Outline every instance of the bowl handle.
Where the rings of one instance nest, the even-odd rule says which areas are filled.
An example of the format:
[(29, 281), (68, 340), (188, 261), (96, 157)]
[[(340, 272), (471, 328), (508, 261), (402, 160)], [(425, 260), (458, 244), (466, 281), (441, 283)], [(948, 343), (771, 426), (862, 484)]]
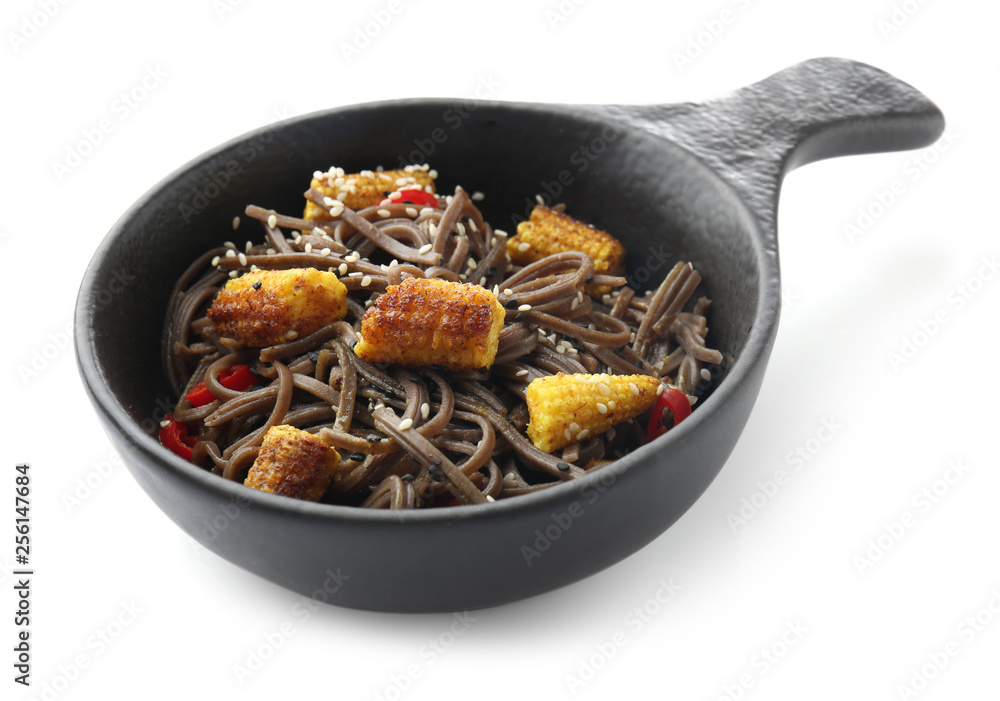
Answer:
[(688, 149), (731, 183), (772, 228), (782, 176), (794, 168), (816, 160), (838, 156), (919, 148), (933, 143), (944, 131), (944, 118), (940, 110), (918, 90), (880, 69), (855, 61), (838, 58), (816, 58), (794, 65), (762, 80), (717, 99), (699, 103), (608, 108), (608, 118), (619, 119), (669, 139)]

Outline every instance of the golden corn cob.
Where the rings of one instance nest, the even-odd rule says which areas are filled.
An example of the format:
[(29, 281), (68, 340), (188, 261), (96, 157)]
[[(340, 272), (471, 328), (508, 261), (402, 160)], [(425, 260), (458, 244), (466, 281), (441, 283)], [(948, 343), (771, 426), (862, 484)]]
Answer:
[(532, 380), (525, 391), (530, 420), (527, 429), (528, 436), (536, 447), (545, 452), (551, 452), (571, 443), (602, 433), (618, 423), (633, 418), (651, 407), (656, 399), (660, 383), (656, 378), (646, 375), (572, 374), (560, 373)]
[[(311, 186), (330, 198), (341, 201), (354, 211), (379, 204), (389, 193), (403, 189), (420, 189), (430, 193), (435, 193), (434, 181), (426, 167), (411, 166), (406, 169), (379, 171), (364, 171), (352, 174), (345, 174), (342, 169), (337, 168), (312, 179)], [(312, 202), (307, 200), (302, 218), (316, 220), (329, 220), (330, 218), (324, 210)]]
[(337, 451), (318, 436), (288, 425), (278, 425), (270, 428), (265, 435), (258, 455), (250, 469), (244, 484), (258, 490), (309, 501), (317, 501), (323, 496), (339, 464), (340, 456)]
[(473, 371), (490, 367), (496, 355), (499, 333), (505, 318), (505, 312), (493, 293), (477, 285), (434, 279), (411, 278), (396, 286), (389, 286), (363, 316), (360, 338), (354, 349), (355, 353), (365, 360), (421, 367), (440, 365), (452, 370)]
[[(567, 251), (581, 251), (589, 255), (594, 261), (594, 269), (596, 274), (621, 275), (625, 266), (625, 249), (618, 240), (606, 232), (579, 221), (564, 213), (538, 204), (533, 210), (529, 219), (518, 224), (516, 234), (507, 240), (507, 250), (513, 262), (522, 265), (528, 264), (551, 254)], [(611, 290), (608, 286), (588, 285), (587, 293), (599, 296)]]
[(215, 298), (207, 313), (220, 337), (234, 339), (245, 346), (258, 348), (283, 343), (314, 332), (327, 325), (344, 318), (347, 312), (346, 288), (334, 273), (321, 271), (311, 268), (281, 270), (257, 270), (228, 281)]

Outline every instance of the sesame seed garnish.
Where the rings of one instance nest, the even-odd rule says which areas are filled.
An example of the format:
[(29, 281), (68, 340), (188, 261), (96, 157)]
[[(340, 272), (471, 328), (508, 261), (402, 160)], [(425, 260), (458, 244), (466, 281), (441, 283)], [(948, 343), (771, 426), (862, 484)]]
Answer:
[(337, 194), (335, 199), (340, 202), (342, 202), (345, 200), (349, 193), (345, 191), (339, 191)]
[(332, 249), (328, 248), (324, 248), (320, 251), (320, 255), (325, 257), (330, 255)]
[(324, 196), (322, 200), (323, 203), (328, 209), (334, 206), (338, 202), (332, 198), (328, 196)]
[(407, 418), (402, 420), (398, 426), (399, 430), (406, 430), (412, 427), (413, 423), (412, 419)]
[(392, 269), (398, 266), (399, 264), (397, 259), (392, 259), (389, 264), (389, 268)]
[(608, 410), (608, 406), (603, 403), (598, 402), (596, 406), (600, 414), (606, 414)]
[(711, 381), (711, 372), (706, 368), (702, 368), (699, 374), (703, 380), (707, 381)]
[(570, 469), (570, 465), (568, 463), (564, 462), (558, 462), (556, 465), (557, 469), (564, 472), (569, 470)]
[(160, 426), (163, 428), (167, 428), (171, 425), (171, 421), (166, 419), (165, 419), (160, 422)]
[(238, 276), (238, 272), (235, 270), (233, 270), (229, 272), (229, 277), (234, 279)]
[(290, 340), (294, 339), (298, 336), (298, 332), (294, 330), (289, 330), (284, 334), (285, 338)]
[[(432, 179), (436, 179), (438, 176), (438, 172), (434, 169), (429, 169), (431, 170), (427, 170), (428, 176)], [(424, 163), (425, 167), (428, 165)]]
[(511, 472), (504, 475), (503, 480), (504, 482), (513, 483), (518, 483), (519, 479), (515, 473)]
[(517, 371), (516, 376), (525, 376), (529, 374), (529, 371), (526, 369), (521, 369)]
[(696, 396), (690, 396), (690, 395), (687, 397), (690, 405), (692, 406), (698, 401), (698, 397)]
[(390, 216), (391, 214), (392, 213), (388, 210), (384, 209), (379, 209), (378, 211), (377, 209), (377, 214), (382, 218), (386, 218)]
[(426, 420), (429, 416), (430, 410), (429, 404), (425, 402), (426, 403), (422, 403), (420, 409), (421, 417)]
[(227, 241), (223, 244), (226, 248), (230, 249), (235, 250), (236, 247), (234, 243), (230, 241)]
[(503, 294), (507, 296), (512, 296), (514, 293), (512, 289), (510, 288), (506, 288), (503, 290)]
[(343, 259), (349, 263), (353, 263), (359, 260), (359, 256), (356, 252), (352, 252)]
[(589, 429), (584, 429), (578, 432), (575, 439), (579, 441), (585, 439), (589, 434)]
[(409, 216), (414, 218), (418, 216), (418, 210), (412, 207), (409, 207), (405, 208), (405, 213)]
[(466, 234), (465, 229), (465, 227), (462, 222), (457, 222), (456, 225), (456, 230), (458, 231), (459, 235), (464, 235)]
[(571, 303), (570, 308), (571, 310), (575, 310), (579, 304), (579, 300), (576, 298), (574, 298)]
[(573, 433), (575, 433), (580, 430), (580, 428), (579, 424), (575, 422), (571, 422), (569, 426), (569, 430)]
[(473, 233), (478, 233), (478, 227), (473, 219), (469, 219), (468, 222), (469, 227)]
[(215, 267), (219, 265), (221, 259), (220, 256), (216, 256), (212, 258), (211, 264), (214, 268)]
[(631, 390), (634, 395), (639, 395), (640, 393), (638, 386), (633, 382), (629, 382), (629, 386)]
[(239, 228), (240, 222), (240, 218), (239, 216), (235, 216), (232, 221), (232, 226), (233, 230), (237, 230)]
[(568, 440), (572, 440), (572, 435), (569, 428), (565, 428), (567, 429), (564, 429), (564, 435), (567, 441)]
[(523, 312), (530, 311), (532, 307), (528, 304), (523, 304), (518, 306), (518, 311)]
[(469, 258), (467, 262), (467, 265), (470, 270), (472, 270), (476, 269), (478, 264), (477, 263), (474, 259), (470, 258)]
[(509, 235), (506, 231), (498, 229), (495, 229), (493, 233), (494, 233), (495, 236), (503, 237), (507, 237)]
[(312, 252), (312, 244), (308, 242), (307, 242), (304, 247), (304, 252), (308, 254)]
[(662, 383), (658, 385), (656, 393), (659, 396), (665, 389), (665, 387)]
[(268, 218), (267, 223), (268, 227), (272, 228), (272, 229), (276, 227), (277, 223), (277, 219), (275, 215), (271, 214)]
[(331, 216), (335, 218), (343, 214), (344, 210), (344, 206), (338, 206), (330, 209), (329, 211)]
[(616, 432), (614, 428), (613, 427), (608, 429), (606, 433), (607, 439), (608, 440), (612, 440), (616, 437)]
[(535, 198), (537, 203), (540, 205), (544, 206), (545, 202), (543, 198), (540, 194), (537, 194)]
[(348, 265), (345, 263), (341, 263), (338, 268), (340, 274), (343, 275), (347, 274), (348, 270)]
[(370, 285), (372, 280), (370, 276), (369, 275), (365, 275), (362, 279), (361, 284), (362, 287), (366, 287)]
[(482, 201), (485, 197), (484, 193), (483, 193), (479, 191), (475, 191), (471, 196), (472, 201)]
[(432, 248), (432, 244), (428, 243), (423, 245), (418, 249), (418, 253), (421, 254), (425, 254), (429, 252)]
[(557, 353), (561, 354), (565, 354), (566, 352), (566, 348), (561, 345), (557, 345), (555, 349)]
[(237, 254), (236, 255), (236, 251), (232, 249), (228, 249), (226, 252), (226, 258), (235, 258)]
[(397, 200), (402, 198), (402, 193), (399, 191), (393, 191), (395, 192), (391, 192), (388, 196), (388, 199), (393, 200)]
[(267, 250), (266, 248), (266, 254), (269, 255), (274, 255), (276, 254), (276, 250), (272, 248), (268, 248)]
[(608, 402), (608, 408), (612, 410), (616, 409), (616, 402), (613, 400), (609, 401)]
[(245, 254), (243, 253), (239, 253), (238, 258), (239, 261), (241, 266), (246, 266), (247, 264), (247, 258)]
[(527, 242), (521, 242), (518, 246), (518, 251), (520, 252), (524, 252), (528, 251), (531, 247), (531, 244)]
[(605, 396), (610, 396), (611, 392), (610, 386), (603, 382), (600, 382), (598, 386), (600, 393)]
[(486, 495), (485, 500), (489, 503), (494, 503), (495, 501), (494, 497), (490, 496), (491, 495)]
[(359, 278), (363, 276), (365, 274), (361, 272), (351, 272), (350, 274), (349, 272), (349, 277), (355, 278)]

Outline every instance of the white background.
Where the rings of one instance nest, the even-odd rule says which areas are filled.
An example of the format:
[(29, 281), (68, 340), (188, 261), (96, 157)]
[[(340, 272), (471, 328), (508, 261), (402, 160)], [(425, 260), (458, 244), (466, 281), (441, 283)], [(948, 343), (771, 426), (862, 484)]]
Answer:
[[(95, 699), (128, 689), (145, 699), (206, 698), (494, 699), (525, 698), (888, 699), (999, 698), (996, 668), (1000, 643), (1000, 574), (997, 455), (997, 203), (998, 10), (994, 2), (869, 0), (811, 3), (784, 0), (645, 3), (634, 0), (506, 2), (489, 11), (458, 0), (368, 0), (346, 3), (185, 0), (171, 3), (6, 1), (0, 17), (3, 109), (0, 242), (4, 271), (3, 414), (0, 630), (0, 693), (4, 698)], [(69, 337), (75, 293), (90, 257), (107, 230), (132, 202), (175, 168), (224, 140), (279, 118), (349, 103), (412, 96), (472, 97), (483, 79), (496, 84), (493, 99), (585, 103), (665, 103), (714, 97), (809, 57), (839, 55), (874, 64), (919, 87), (945, 111), (950, 137), (927, 151), (834, 159), (795, 170), (784, 183), (779, 223), (786, 304), (764, 387), (742, 439), (720, 477), (677, 524), (645, 549), (615, 567), (560, 591), (471, 615), (466, 626), (451, 615), (388, 615), (326, 607), (304, 617), (301, 598), (246, 573), (197, 546), (154, 507), (118, 460), (83, 394)], [(32, 687), (14, 684), (13, 467), (20, 460), (32, 464)], [(107, 134), (88, 148), (86, 137), (104, 121)], [(344, 45), (367, 44), (345, 57)]]

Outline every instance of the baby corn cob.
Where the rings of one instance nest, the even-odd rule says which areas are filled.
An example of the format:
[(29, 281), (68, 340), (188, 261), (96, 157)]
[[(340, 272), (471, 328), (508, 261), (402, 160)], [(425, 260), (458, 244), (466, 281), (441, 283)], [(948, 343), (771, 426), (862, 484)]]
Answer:
[[(310, 185), (332, 199), (341, 201), (347, 207), (356, 210), (379, 204), (389, 193), (403, 189), (418, 189), (434, 193), (434, 180), (426, 168), (413, 166), (406, 169), (401, 169), (382, 171), (363, 171), (353, 174), (346, 174), (339, 168), (323, 174), (320, 178), (314, 177)], [(329, 220), (330, 218), (324, 210), (312, 202), (307, 200), (302, 218), (316, 220)]]
[(347, 312), (346, 289), (334, 273), (320, 271), (312, 268), (281, 270), (257, 270), (228, 281), (218, 294), (207, 313), (220, 337), (233, 339), (245, 346), (258, 348), (290, 341), (297, 337), (310, 334), (329, 324), (344, 318)]
[(244, 484), (258, 490), (309, 501), (317, 501), (323, 496), (339, 464), (340, 456), (337, 451), (318, 436), (288, 425), (278, 425), (270, 428), (265, 435), (259, 454), (250, 469)]
[[(523, 266), (551, 254), (566, 251), (582, 251), (593, 259), (595, 272), (599, 274), (618, 275), (624, 271), (625, 249), (618, 240), (606, 232), (579, 221), (566, 214), (538, 204), (533, 210), (529, 219), (518, 224), (516, 234), (507, 240), (507, 249), (512, 261)], [(606, 286), (589, 285), (586, 290), (589, 294), (599, 296), (611, 290)]]
[(355, 353), (365, 360), (423, 367), (440, 365), (452, 370), (473, 371), (490, 367), (496, 355), (499, 333), (505, 318), (505, 312), (493, 293), (479, 286), (436, 279), (411, 278), (396, 286), (389, 286), (363, 316), (360, 338), (354, 349)]
[(526, 397), (530, 420), (527, 429), (528, 437), (536, 447), (545, 452), (551, 452), (571, 443), (602, 433), (616, 424), (639, 415), (654, 404), (660, 383), (656, 378), (645, 375), (571, 374), (558, 374), (535, 379), (527, 386)]

